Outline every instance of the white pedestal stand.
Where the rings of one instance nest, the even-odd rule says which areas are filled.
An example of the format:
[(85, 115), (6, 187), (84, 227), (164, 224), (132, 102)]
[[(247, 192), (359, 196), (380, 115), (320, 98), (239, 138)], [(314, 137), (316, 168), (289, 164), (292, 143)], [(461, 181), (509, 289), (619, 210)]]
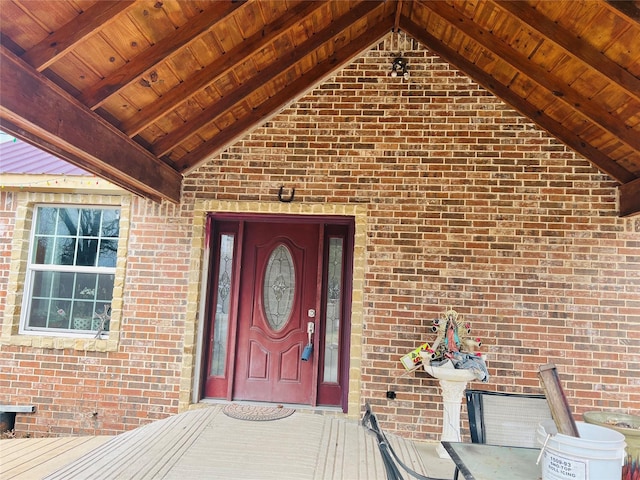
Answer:
[[(425, 359), (424, 367), (425, 371), (438, 380), (441, 388), (444, 409), (443, 414), (443, 423), (442, 432), (440, 440), (457, 442), (461, 441), (460, 428), (460, 418), (461, 404), (466, 387), (469, 381), (475, 379), (475, 375), (471, 370), (461, 369), (455, 369), (450, 361), (442, 366), (434, 367), (428, 364), (428, 360)], [(435, 448), (440, 458), (450, 458), (443, 446), (440, 444)]]

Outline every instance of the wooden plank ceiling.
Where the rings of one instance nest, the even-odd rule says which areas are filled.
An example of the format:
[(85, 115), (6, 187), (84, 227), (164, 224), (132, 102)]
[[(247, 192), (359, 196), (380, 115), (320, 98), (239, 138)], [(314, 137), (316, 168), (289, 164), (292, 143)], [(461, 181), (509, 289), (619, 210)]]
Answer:
[(574, 0), (371, 1), (251, 0), (247, 1), (173, 0), (0, 0), (0, 128), (134, 192), (156, 200), (179, 201), (182, 176), (225, 147), (394, 30), (403, 30), (586, 158), (619, 183), (620, 215), (640, 213), (640, 11), (636, 1)]

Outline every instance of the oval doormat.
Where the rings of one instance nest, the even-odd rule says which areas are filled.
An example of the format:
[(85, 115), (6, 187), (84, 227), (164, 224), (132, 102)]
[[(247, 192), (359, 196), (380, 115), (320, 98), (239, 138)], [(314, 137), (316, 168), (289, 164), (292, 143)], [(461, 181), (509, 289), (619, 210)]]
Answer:
[(269, 421), (281, 419), (289, 416), (293, 414), (295, 410), (290, 408), (286, 408), (282, 406), (276, 406), (272, 407), (268, 406), (243, 405), (235, 404), (228, 404), (223, 409), (223, 413), (231, 418), (250, 421)]

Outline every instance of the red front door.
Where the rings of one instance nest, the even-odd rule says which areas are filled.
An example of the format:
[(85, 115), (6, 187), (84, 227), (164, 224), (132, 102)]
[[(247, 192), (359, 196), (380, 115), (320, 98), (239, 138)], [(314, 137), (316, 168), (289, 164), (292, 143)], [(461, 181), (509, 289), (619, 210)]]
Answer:
[(301, 359), (308, 342), (308, 330), (310, 322), (317, 329), (315, 313), (318, 309), (321, 279), (318, 278), (319, 238), (319, 226), (314, 224), (268, 223), (247, 223), (244, 235), (242, 267), (240, 274), (237, 331), (236, 359), (233, 387), (233, 398), (237, 400), (249, 400), (309, 404), (315, 401), (314, 385), (317, 379), (317, 351), (313, 352), (306, 362)]

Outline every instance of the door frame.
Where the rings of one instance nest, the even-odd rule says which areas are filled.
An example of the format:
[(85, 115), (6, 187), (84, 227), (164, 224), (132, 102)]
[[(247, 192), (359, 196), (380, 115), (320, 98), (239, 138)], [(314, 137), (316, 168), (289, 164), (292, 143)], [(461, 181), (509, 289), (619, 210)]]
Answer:
[[(200, 354), (200, 371), (198, 400), (206, 399), (205, 392), (209, 369), (210, 326), (214, 322), (211, 316), (215, 303), (214, 289), (217, 272), (215, 243), (218, 234), (213, 227), (222, 223), (227, 225), (237, 222), (234, 262), (234, 272), (239, 272), (242, 265), (242, 248), (244, 227), (248, 222), (287, 223), (295, 224), (306, 223), (319, 225), (319, 246), (317, 255), (319, 283), (317, 299), (319, 318), (318, 333), (325, 332), (326, 313), (321, 303), (325, 300), (324, 292), (327, 249), (324, 243), (327, 238), (325, 226), (331, 231), (336, 228), (341, 228), (344, 233), (343, 262), (344, 260), (342, 285), (343, 295), (341, 313), (339, 378), (340, 394), (339, 403), (345, 413), (349, 410), (350, 387), (352, 387), (349, 376), (353, 345), (351, 341), (352, 331), (352, 294), (354, 277), (355, 221), (354, 216), (330, 215), (294, 215), (217, 212), (208, 212), (206, 216), (206, 242), (208, 253), (204, 267), (207, 273), (202, 301), (204, 305), (203, 328), (198, 343)], [(236, 358), (238, 334), (237, 323), (239, 280), (237, 273), (232, 280), (234, 299), (229, 316), (234, 318), (229, 324), (228, 359)], [(323, 350), (324, 338), (314, 341), (317, 352), (314, 356), (314, 367), (311, 406), (316, 406), (321, 385), (320, 378), (323, 366)], [(233, 386), (235, 362), (227, 361), (226, 383), (225, 394), (214, 397), (229, 401), (233, 399)]]

